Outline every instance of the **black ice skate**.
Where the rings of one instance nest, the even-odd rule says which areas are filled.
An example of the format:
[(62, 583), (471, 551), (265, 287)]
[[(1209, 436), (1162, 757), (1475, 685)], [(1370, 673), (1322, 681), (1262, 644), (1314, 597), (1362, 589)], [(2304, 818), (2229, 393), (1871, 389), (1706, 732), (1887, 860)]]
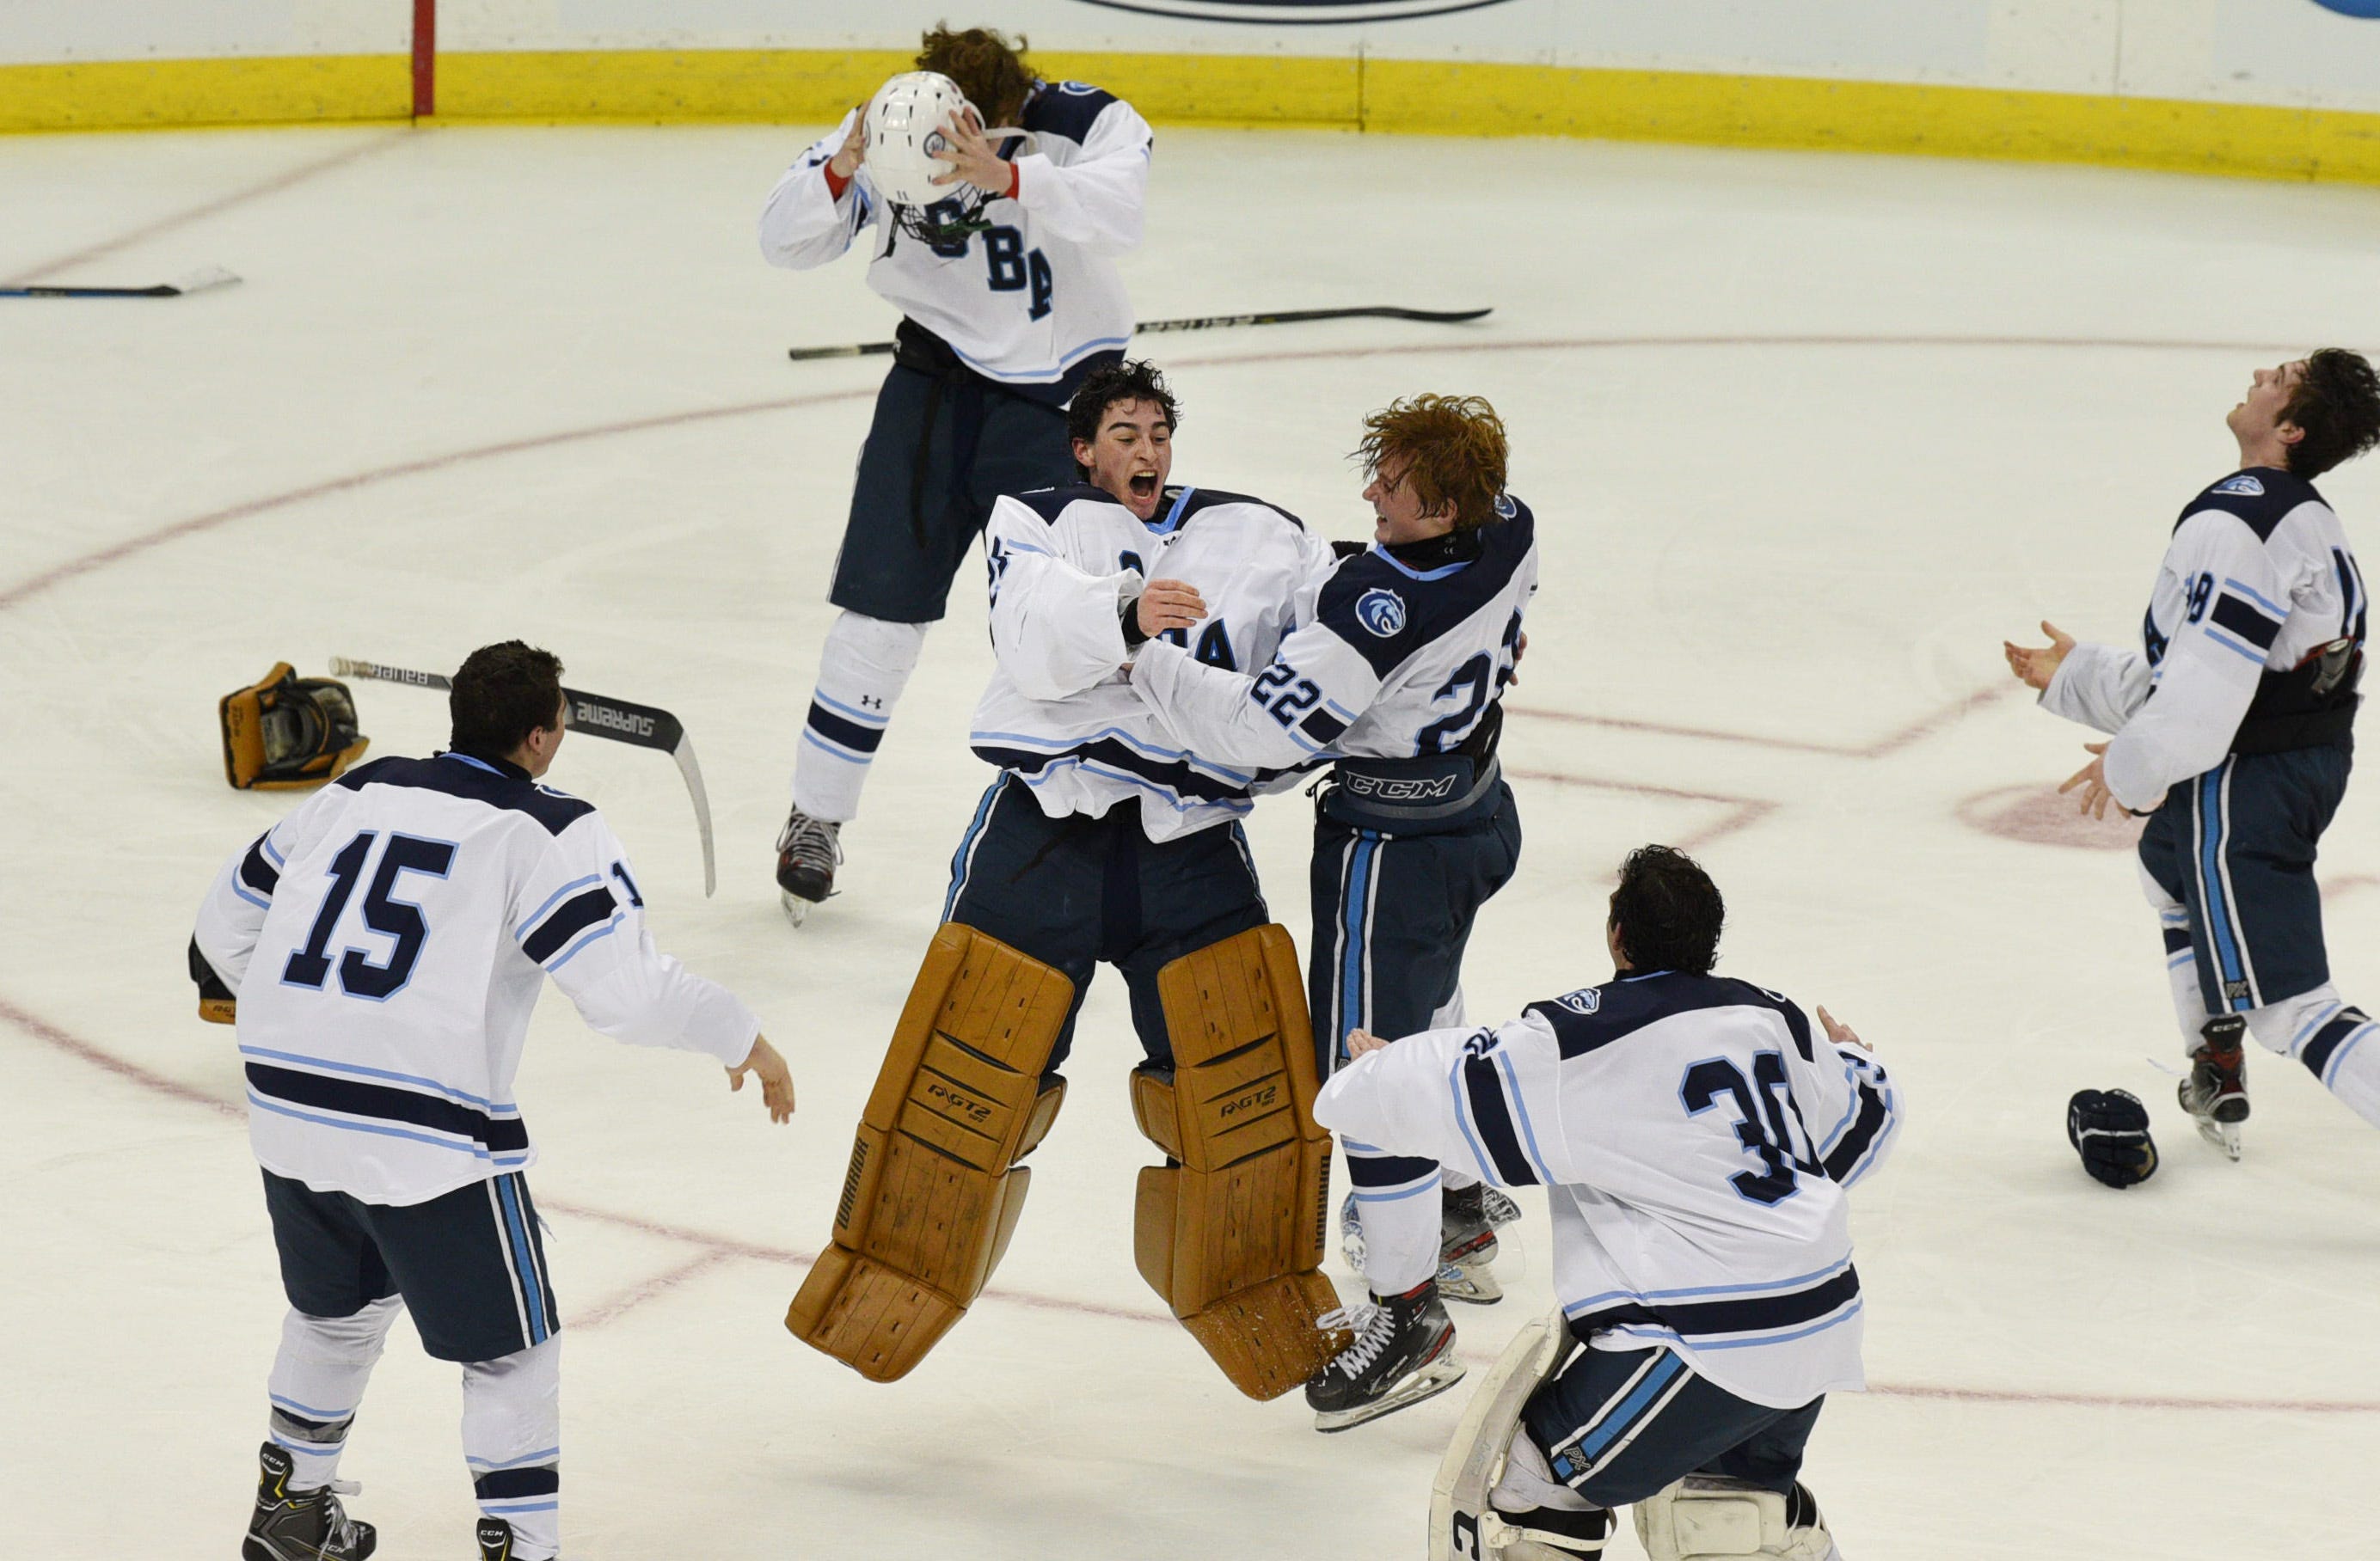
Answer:
[(1464, 1188), (1446, 1187), (1442, 1192), (1440, 1270), (1437, 1280), (1444, 1299), (1488, 1305), (1502, 1299), (1503, 1292), (1489, 1266), (1500, 1252), (1496, 1228), (1519, 1219), (1519, 1208), (1507, 1194), (1481, 1184)]
[(1452, 1386), (1464, 1373), (1453, 1353), (1455, 1331), (1441, 1303), (1434, 1278), (1405, 1293), (1332, 1311), (1317, 1321), (1319, 1327), (1353, 1329), (1357, 1335), (1349, 1348), (1325, 1364), (1305, 1385), (1305, 1399), (1316, 1411), (1316, 1428), (1324, 1433), (1342, 1431), (1427, 1398)]
[(291, 1453), (269, 1441), (260, 1450), (260, 1480), (255, 1509), (240, 1551), (244, 1561), (364, 1561), (377, 1547), (374, 1526), (347, 1519), (339, 1498), (357, 1491), (348, 1482), (296, 1491), (287, 1486), (295, 1466)]
[(2211, 1019), (2203, 1026), (2201, 1044), (2192, 1051), (2192, 1073), (2178, 1084), (2179, 1104), (2193, 1118), (2203, 1136), (2236, 1161), (2241, 1157), (2240, 1125), (2249, 1116), (2250, 1107), (2244, 1084), (2244, 1061), (2241, 1040), (2247, 1029), (2244, 1018), (2235, 1014)]
[(832, 895), (835, 871), (843, 860), (839, 841), (839, 823), (815, 818), (795, 806), (777, 840), (776, 880), (781, 889), (781, 904), (789, 922), (796, 927), (802, 926), (811, 907)]
[(477, 1525), (476, 1536), (480, 1548), (481, 1561), (514, 1561), (515, 1533), (509, 1522), (500, 1519), (482, 1518)]

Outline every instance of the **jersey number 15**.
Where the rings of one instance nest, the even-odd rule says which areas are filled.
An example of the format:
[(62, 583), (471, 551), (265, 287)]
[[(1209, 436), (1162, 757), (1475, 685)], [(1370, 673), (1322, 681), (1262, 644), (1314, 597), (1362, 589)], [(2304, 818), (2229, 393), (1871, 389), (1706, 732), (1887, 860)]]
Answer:
[[(452, 866), (455, 845), (392, 832), (381, 855), (361, 911), (367, 929), (395, 940), (384, 962), (374, 963), (363, 950), (346, 948), (335, 962), (343, 995), (384, 1002), (408, 983), (430, 930), (418, 904), (393, 898), (399, 876), (413, 871), (443, 879)], [(362, 831), (350, 840), (334, 857), (327, 873), (332, 882), (304, 948), (290, 954), (282, 975), (283, 984), (322, 990), (334, 969), (328, 943), (360, 880), (378, 838), (375, 831)]]

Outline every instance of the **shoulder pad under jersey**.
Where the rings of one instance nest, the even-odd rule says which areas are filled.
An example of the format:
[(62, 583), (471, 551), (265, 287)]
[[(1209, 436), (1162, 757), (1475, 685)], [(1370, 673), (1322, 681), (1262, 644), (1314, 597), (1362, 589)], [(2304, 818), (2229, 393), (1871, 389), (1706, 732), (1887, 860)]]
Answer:
[(2209, 487), (2189, 503), (2177, 520), (2175, 529), (2191, 515), (2208, 509), (2228, 512), (2245, 522), (2261, 540), (2267, 540), (2283, 518), (2304, 502), (2323, 502), (2322, 497), (2309, 481), (2278, 468), (2258, 467), (2241, 471)]
[(1086, 143), (1099, 115), (1118, 99), (1102, 89), (1084, 83), (1068, 81), (1045, 83), (1032, 97), (1020, 116), (1019, 127), (1038, 135), (1053, 135), (1079, 144)]
[(1577, 1057), (1626, 1038), (1657, 1022), (1683, 1012), (1730, 1007), (1758, 1007), (1777, 1012), (1785, 1020), (1803, 1060), (1815, 1057), (1808, 1022), (1797, 1006), (1781, 995), (1734, 978), (1663, 974), (1622, 978), (1528, 1006), (1524, 1011), (1543, 1019), (1555, 1031), (1563, 1059)]

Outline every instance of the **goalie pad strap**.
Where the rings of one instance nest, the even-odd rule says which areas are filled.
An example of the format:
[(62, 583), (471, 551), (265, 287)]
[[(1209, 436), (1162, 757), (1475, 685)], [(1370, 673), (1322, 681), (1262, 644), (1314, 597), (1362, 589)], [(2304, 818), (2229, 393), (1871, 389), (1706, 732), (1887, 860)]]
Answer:
[(1159, 990), (1175, 1064), (1171, 1072), (1141, 1068), (1133, 1077), (1134, 1113), (1142, 1131), (1167, 1154), (1169, 1165), (1143, 1168), (1138, 1179), (1134, 1254), (1140, 1273), (1244, 1394), (1266, 1400), (1301, 1385), (1343, 1344), (1343, 1335), (1318, 1328), (1318, 1318), (1337, 1306), (1336, 1291), (1319, 1270), (1326, 1228), (1329, 1138), (1311, 1115), (1318, 1083), (1298, 963), (1287, 931), (1267, 925), (1170, 962), (1159, 974)]
[(1490, 1506), (1490, 1494), (1504, 1477), (1508, 1457), (1529, 1398), (1559, 1371), (1571, 1353), (1573, 1341), (1565, 1318), (1558, 1309), (1523, 1326), (1482, 1379), (1466, 1406), (1433, 1481), (1430, 1526), (1430, 1561), (1474, 1561), (1495, 1554), (1489, 1543), (1503, 1523)]
[(287, 790), (307, 788), (336, 779), (366, 751), (370, 742), (360, 734), (353, 697), (346, 684), (325, 678), (298, 678), (289, 663), (278, 662), (258, 683), (226, 695), (218, 702), (226, 781), (236, 789)]
[(1635, 1505), (1632, 1510), (1638, 1535), (1650, 1561), (1826, 1561), (1833, 1550), (1833, 1541), (1814, 1504), (1798, 1485), (1791, 1496), (1739, 1481), (1712, 1476), (1691, 1475)]
[(1046, 1134), (1062, 1099), (1063, 1083), (1042, 1077), (1073, 1003), (1073, 984), (1064, 974), (972, 928), (946, 923), (934, 937), (859, 1124), (828, 1249), (822, 1252), (790, 1306), (785, 1325), (799, 1337), (877, 1381), (894, 1381), (912, 1369), (979, 1293), (1008, 1244), (1030, 1182), (1030, 1171), (1016, 1165)]

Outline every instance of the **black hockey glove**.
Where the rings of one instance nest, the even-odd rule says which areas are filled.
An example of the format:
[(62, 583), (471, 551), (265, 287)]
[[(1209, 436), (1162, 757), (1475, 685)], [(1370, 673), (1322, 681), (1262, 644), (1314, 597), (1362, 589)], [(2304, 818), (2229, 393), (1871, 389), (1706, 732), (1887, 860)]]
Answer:
[(202, 953), (193, 937), (189, 942), (188, 953), (189, 973), (199, 990), (199, 1017), (207, 1023), (236, 1023), (236, 1000), (233, 993)]
[(2085, 1090), (2077, 1092), (2070, 1101), (2067, 1131), (2089, 1175), (2110, 1187), (2128, 1188), (2145, 1180), (2156, 1170), (2157, 1155), (2150, 1135), (2147, 1113), (2139, 1099), (2127, 1091)]

